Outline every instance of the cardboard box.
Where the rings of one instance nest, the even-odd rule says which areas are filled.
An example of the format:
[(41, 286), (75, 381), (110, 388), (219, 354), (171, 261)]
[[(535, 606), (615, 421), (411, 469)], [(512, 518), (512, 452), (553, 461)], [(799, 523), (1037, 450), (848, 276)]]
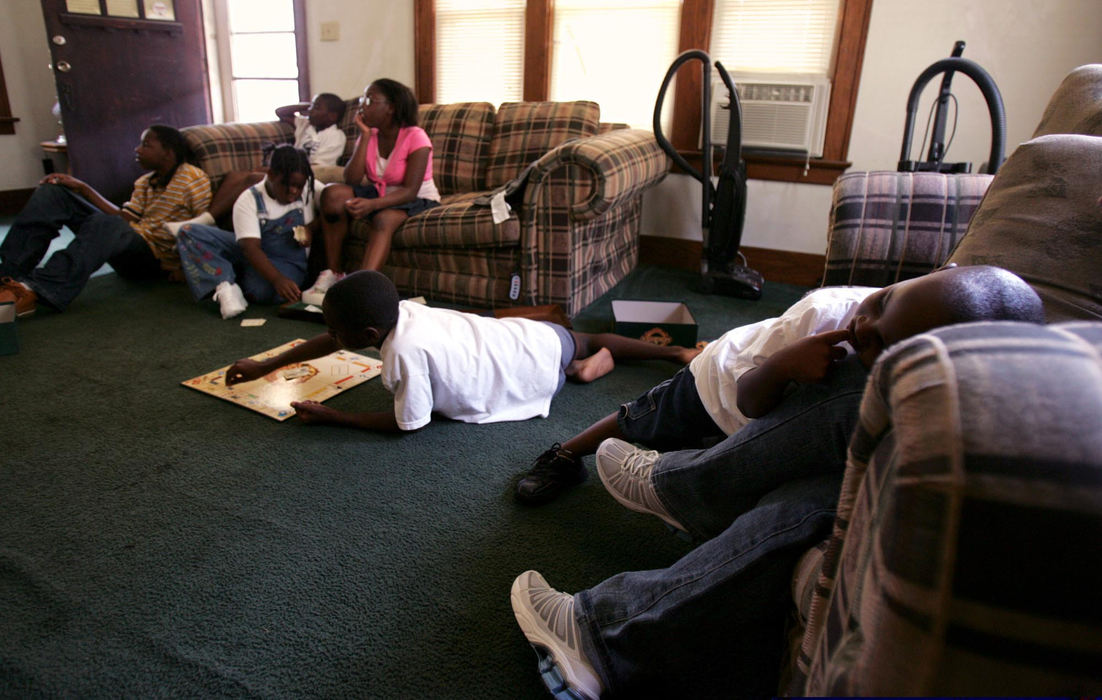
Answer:
[(15, 305), (11, 302), (0, 303), (0, 355), (18, 354), (18, 339), (16, 329), (16, 322)]
[(698, 326), (690, 310), (684, 303), (635, 300), (613, 300), (612, 305), (614, 320), (614, 329), (616, 333), (661, 345), (677, 345), (687, 347), (694, 347), (697, 341)]

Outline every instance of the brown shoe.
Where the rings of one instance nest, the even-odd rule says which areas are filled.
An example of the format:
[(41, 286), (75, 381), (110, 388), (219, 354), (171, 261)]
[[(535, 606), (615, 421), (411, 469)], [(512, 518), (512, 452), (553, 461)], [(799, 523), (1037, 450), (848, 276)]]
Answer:
[(22, 284), (9, 277), (0, 279), (0, 303), (14, 303), (16, 316), (20, 318), (31, 316), (35, 313), (37, 302), (37, 296), (35, 292)]

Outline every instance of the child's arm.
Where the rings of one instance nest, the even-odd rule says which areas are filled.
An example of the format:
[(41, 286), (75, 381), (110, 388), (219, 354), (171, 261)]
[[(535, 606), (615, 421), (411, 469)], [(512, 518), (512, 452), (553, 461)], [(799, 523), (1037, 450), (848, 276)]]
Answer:
[(387, 187), (385, 196), (379, 198), (352, 200), (347, 209), (354, 218), (361, 218), (374, 211), (380, 210), (413, 201), (417, 196), (427, 168), (430, 149), (426, 147), (417, 150), (409, 154), (402, 185), (397, 187)]
[(281, 273), (271, 262), (261, 247), (260, 238), (243, 238), (238, 241), (248, 263), (252, 267), (273, 286), (278, 294), (283, 298), (290, 302), (298, 301), (301, 297), (301, 291), (295, 282)]
[(291, 402), (298, 416), (305, 424), (331, 424), (379, 432), (396, 433), (401, 431), (393, 411), (384, 411), (353, 413), (336, 410), (315, 401)]
[(360, 106), (353, 120), (360, 132), (355, 143), (353, 152), (344, 168), (344, 183), (355, 186), (361, 183), (366, 173), (365, 161), (367, 145), (370, 138), (370, 127), (362, 120), (362, 107)]
[(297, 113), (305, 113), (310, 107), (310, 103), (297, 103), (280, 107), (275, 110), (275, 114), (279, 120), (287, 124), (294, 126), (294, 118)]
[(113, 215), (117, 215), (133, 223), (139, 220), (135, 215), (117, 206), (105, 198), (95, 189), (81, 180), (63, 173), (51, 173), (40, 180), (39, 184), (56, 184), (67, 188), (84, 198), (102, 212)]
[(766, 414), (780, 404), (790, 382), (811, 383), (822, 380), (836, 361), (846, 357), (847, 351), (837, 345), (850, 339), (849, 329), (839, 329), (805, 337), (777, 351), (759, 366), (747, 371), (740, 376), (737, 386), (737, 407), (747, 418), (758, 418)]
[(327, 333), (323, 333), (274, 357), (264, 360), (254, 360), (250, 358), (240, 359), (230, 366), (225, 375), (225, 382), (227, 386), (257, 379), (286, 365), (298, 362), (303, 362), (325, 356), (340, 349), (335, 339)]

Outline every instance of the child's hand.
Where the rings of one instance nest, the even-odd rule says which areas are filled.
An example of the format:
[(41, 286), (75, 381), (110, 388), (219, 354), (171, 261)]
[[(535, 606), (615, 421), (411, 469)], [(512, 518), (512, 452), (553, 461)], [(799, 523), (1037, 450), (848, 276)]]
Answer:
[(835, 362), (844, 358), (848, 351), (838, 345), (850, 339), (849, 329), (839, 329), (805, 337), (777, 351), (766, 362), (772, 365), (781, 376), (800, 383), (813, 383), (823, 380)]
[(318, 424), (337, 423), (338, 411), (327, 407), (320, 403), (315, 401), (303, 401), (301, 402), (292, 402), (291, 407), (295, 409), (296, 415), (307, 425)]
[(225, 377), (225, 382), (226, 386), (232, 386), (239, 383), (255, 380), (263, 376), (268, 373), (267, 369), (258, 361), (248, 358), (237, 360), (226, 372)]
[(284, 299), (290, 302), (297, 302), (301, 297), (301, 291), (296, 283), (285, 276), (281, 276), (273, 284), (275, 291)]
[(345, 209), (352, 218), (359, 219), (369, 214), (375, 210), (374, 200), (366, 198), (352, 198), (345, 201)]

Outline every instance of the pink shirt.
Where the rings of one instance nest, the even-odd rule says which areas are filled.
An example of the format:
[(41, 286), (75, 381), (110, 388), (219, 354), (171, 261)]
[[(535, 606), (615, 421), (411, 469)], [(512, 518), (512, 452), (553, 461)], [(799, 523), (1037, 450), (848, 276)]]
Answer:
[(393, 149), (388, 158), (385, 170), (381, 178), (376, 172), (376, 163), (379, 155), (378, 148), (378, 129), (372, 128), (365, 154), (365, 171), (368, 179), (377, 189), (380, 197), (385, 195), (387, 185), (400, 186), (404, 180), (407, 162), (410, 153), (426, 147), (430, 150), (423, 181), (431, 181), (433, 176), (432, 144), (426, 132), (421, 127), (411, 126), (400, 129)]

